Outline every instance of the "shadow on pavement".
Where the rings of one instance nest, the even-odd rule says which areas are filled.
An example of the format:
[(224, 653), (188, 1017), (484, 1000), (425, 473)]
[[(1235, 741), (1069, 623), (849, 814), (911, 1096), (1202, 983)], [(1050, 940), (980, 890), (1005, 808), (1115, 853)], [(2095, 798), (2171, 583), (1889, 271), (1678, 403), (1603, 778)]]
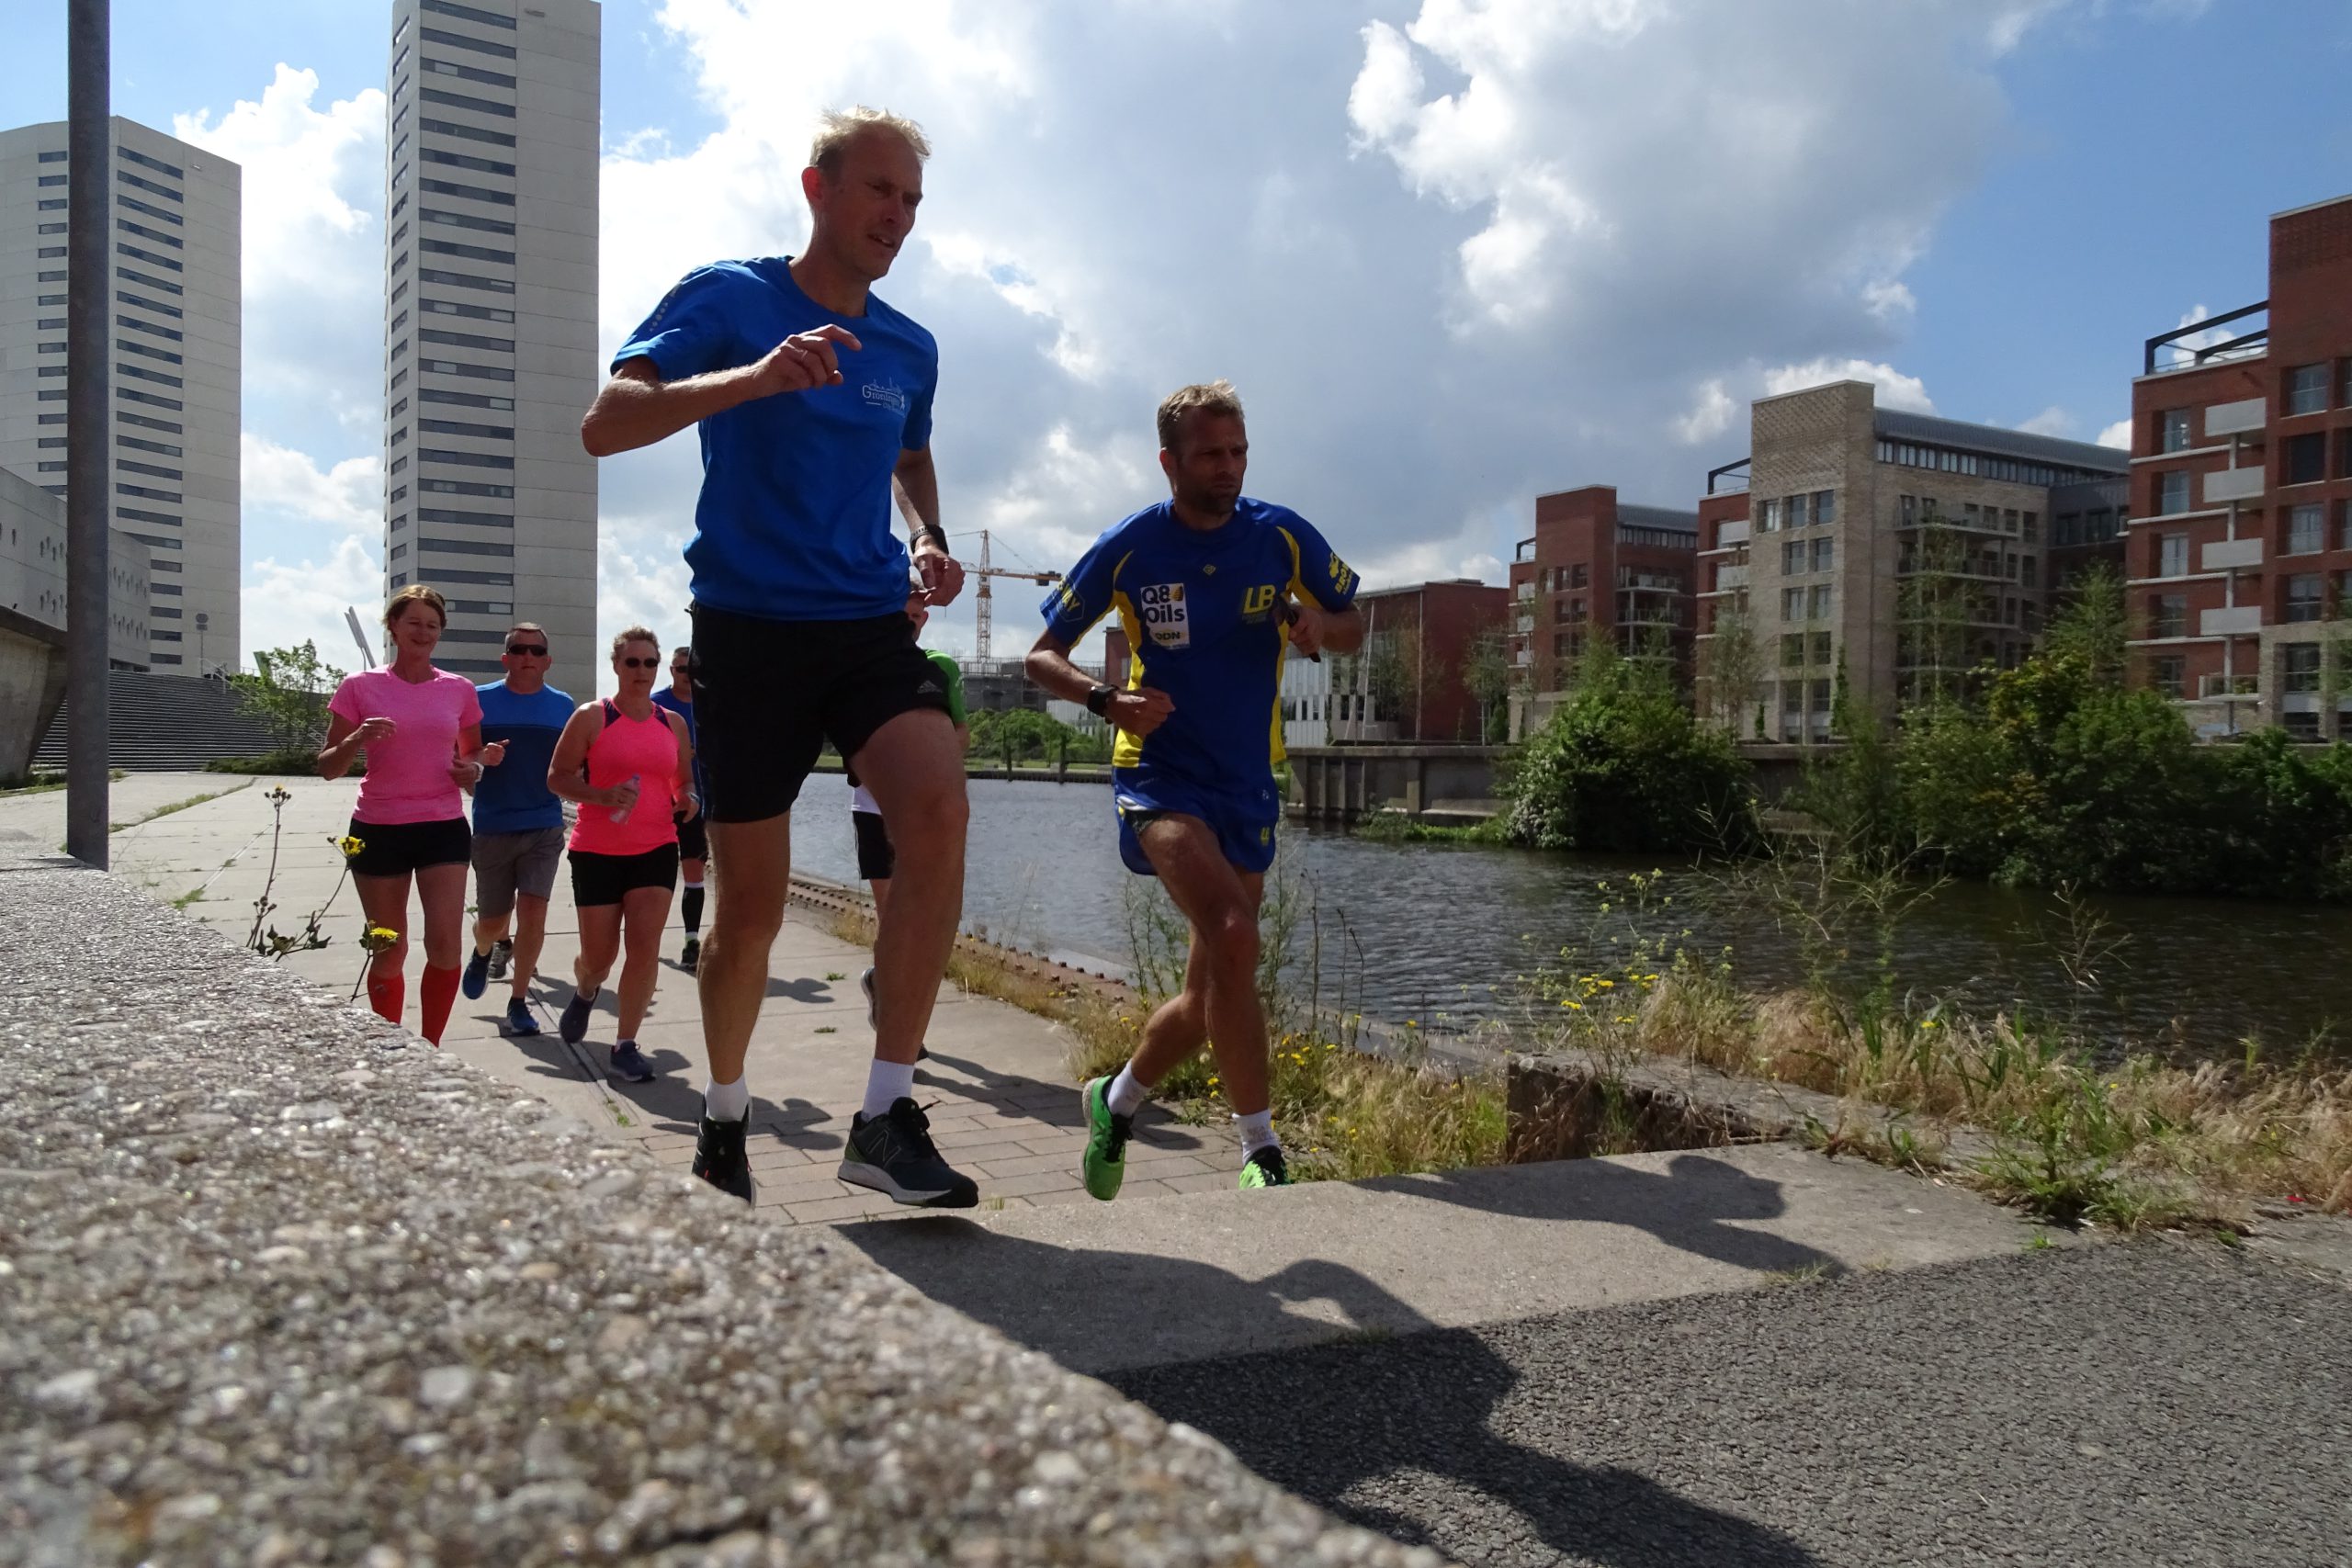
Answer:
[[(1103, 1360), (1074, 1350), (1073, 1316), (1091, 1317), (1091, 1337), (1125, 1336), (1128, 1359), (1152, 1343), (1154, 1316), (1173, 1314), (1222, 1325), (1231, 1344), (1274, 1343), (1298, 1336), (1291, 1304), (1327, 1301), (1354, 1327), (1348, 1341), (1096, 1374), (1162, 1415), (1212, 1434), (1263, 1476), (1362, 1526), (1474, 1562), (1478, 1540), (1519, 1541), (1531, 1533), (1563, 1557), (1611, 1565), (1800, 1568), (1816, 1560), (1780, 1533), (1688, 1499), (1638, 1473), (1578, 1463), (1498, 1436), (1489, 1418), (1521, 1381), (1519, 1371), (1472, 1332), (1437, 1329), (1411, 1307), (1353, 1269), (1321, 1259), (1302, 1260), (1254, 1282), (1209, 1264), (1135, 1254), (1077, 1250), (997, 1234), (964, 1221), (939, 1216), (841, 1225), (840, 1233), (921, 1291), (1049, 1354), (1100, 1367)], [(1418, 1493), (1413, 1477), (1431, 1474), (1456, 1484), (1451, 1499)], [(1461, 1488), (1483, 1495), (1479, 1508), (1459, 1508)]]

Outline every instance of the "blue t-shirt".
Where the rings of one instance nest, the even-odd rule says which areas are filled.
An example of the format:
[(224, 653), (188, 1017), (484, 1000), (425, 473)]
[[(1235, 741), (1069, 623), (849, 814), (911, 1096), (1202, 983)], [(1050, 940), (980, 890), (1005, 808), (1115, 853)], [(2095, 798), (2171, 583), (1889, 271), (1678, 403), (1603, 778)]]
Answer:
[(707, 799), (703, 763), (695, 728), (695, 705), (691, 699), (680, 699), (670, 687), (654, 691), (650, 699), (655, 706), (680, 716), (684, 721), (689, 744), (694, 751), (693, 771), (695, 790), (699, 798)]
[(892, 476), (902, 451), (928, 448), (937, 372), (936, 343), (926, 330), (870, 294), (864, 316), (842, 318), (809, 300), (793, 279), (786, 256), (717, 263), (684, 277), (616, 353), (612, 366), (648, 357), (665, 381), (753, 364), (789, 336), (835, 322), (857, 336), (861, 349), (836, 344), (842, 385), (758, 398), (701, 421), (699, 429), (705, 475), (696, 508), (696, 534), (685, 550), (695, 600), (723, 611), (779, 620), (853, 619), (897, 613), (908, 597), (909, 554), (893, 525)]
[(1357, 577), (1314, 527), (1289, 509), (1243, 497), (1226, 525), (1206, 533), (1187, 527), (1166, 501), (1134, 513), (1102, 534), (1041, 607), (1048, 630), (1073, 645), (1106, 613), (1120, 614), (1133, 654), (1124, 686), (1158, 688), (1172, 699), (1172, 711), (1146, 739), (1118, 730), (1113, 758), (1114, 767), (1163, 769), (1193, 782), (1230, 788), (1259, 788), (1283, 755), (1277, 686), (1289, 631), (1279, 607), (1295, 594), (1336, 613), (1351, 607)]
[(492, 835), (562, 827), (561, 801), (548, 786), (547, 778), (557, 744), (575, 705), (567, 694), (548, 686), (528, 695), (513, 693), (503, 680), (478, 687), (483, 742), (503, 741), (507, 747), (499, 766), (486, 768), (474, 789), (474, 832)]

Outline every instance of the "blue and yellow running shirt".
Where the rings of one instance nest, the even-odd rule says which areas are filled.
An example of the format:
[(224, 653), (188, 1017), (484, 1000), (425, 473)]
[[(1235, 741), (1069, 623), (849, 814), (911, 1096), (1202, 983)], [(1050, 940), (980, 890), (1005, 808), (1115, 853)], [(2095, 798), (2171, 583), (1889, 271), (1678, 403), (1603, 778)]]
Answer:
[(1102, 534), (1041, 607), (1048, 630), (1072, 647), (1106, 614), (1119, 614), (1133, 652), (1124, 688), (1153, 687), (1169, 694), (1173, 708), (1162, 725), (1146, 739), (1117, 731), (1114, 766), (1163, 768), (1195, 782), (1246, 787), (1262, 783), (1283, 755), (1278, 689), (1288, 632), (1281, 606), (1295, 593), (1335, 614), (1351, 606), (1357, 577), (1314, 527), (1287, 508), (1243, 497), (1226, 525), (1208, 532), (1187, 528), (1166, 501), (1136, 512)]

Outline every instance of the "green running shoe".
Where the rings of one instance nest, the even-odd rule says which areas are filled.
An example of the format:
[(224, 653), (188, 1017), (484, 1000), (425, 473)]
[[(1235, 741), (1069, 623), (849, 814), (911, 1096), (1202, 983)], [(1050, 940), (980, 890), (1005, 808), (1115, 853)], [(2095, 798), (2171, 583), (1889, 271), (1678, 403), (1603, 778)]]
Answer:
[(1082, 1089), (1082, 1103), (1090, 1134), (1081, 1157), (1082, 1180), (1088, 1192), (1098, 1201), (1110, 1201), (1117, 1196), (1124, 1179), (1125, 1146), (1132, 1134), (1132, 1117), (1111, 1111), (1106, 1096), (1113, 1078), (1103, 1076), (1091, 1080)]
[(1268, 1146), (1258, 1150), (1249, 1156), (1239, 1174), (1238, 1187), (1243, 1190), (1292, 1185), (1280, 1146)]

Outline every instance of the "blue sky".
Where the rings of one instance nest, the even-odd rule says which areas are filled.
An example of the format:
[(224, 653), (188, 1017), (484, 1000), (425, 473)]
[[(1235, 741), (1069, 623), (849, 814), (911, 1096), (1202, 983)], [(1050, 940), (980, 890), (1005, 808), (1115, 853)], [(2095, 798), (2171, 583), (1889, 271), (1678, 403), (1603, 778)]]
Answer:
[[(934, 327), (944, 353), (938, 445), (951, 530), (988, 525), (1019, 557), (1053, 565), (1154, 491), (1148, 409), (1177, 380), (1229, 373), (1251, 406), (1256, 491), (1299, 505), (1377, 581), (1498, 572), (1540, 491), (1615, 481), (1628, 499), (1687, 504), (1706, 468), (1743, 453), (1747, 400), (1768, 389), (1853, 373), (1945, 414), (2095, 439), (2125, 412), (2142, 341), (2201, 304), (2219, 312), (2263, 294), (2267, 215), (2352, 188), (2352, 0), (1305, 0), (1279, 7), (1212, 0), (1186, 8), (1072, 0), (819, 7), (790, 0), (607, 0), (604, 338), (609, 345), (684, 266), (717, 254), (792, 249), (802, 227), (793, 180), (808, 116), (823, 103), (883, 100), (926, 121), (939, 144), (921, 240), (882, 292)], [(247, 167), (247, 650), (305, 634), (341, 643), (339, 604), (373, 593), (376, 348), (382, 7), (352, 0), (117, 1), (117, 111), (167, 130), (182, 116)], [(695, 468), (688, 441), (605, 465), (604, 616), (676, 623)], [(0, 124), (62, 116), (62, 4), (0, 0)], [(1026, 589), (1000, 599), (999, 624), (1027, 637)], [(942, 618), (944, 641), (969, 640), (963, 611)]]

